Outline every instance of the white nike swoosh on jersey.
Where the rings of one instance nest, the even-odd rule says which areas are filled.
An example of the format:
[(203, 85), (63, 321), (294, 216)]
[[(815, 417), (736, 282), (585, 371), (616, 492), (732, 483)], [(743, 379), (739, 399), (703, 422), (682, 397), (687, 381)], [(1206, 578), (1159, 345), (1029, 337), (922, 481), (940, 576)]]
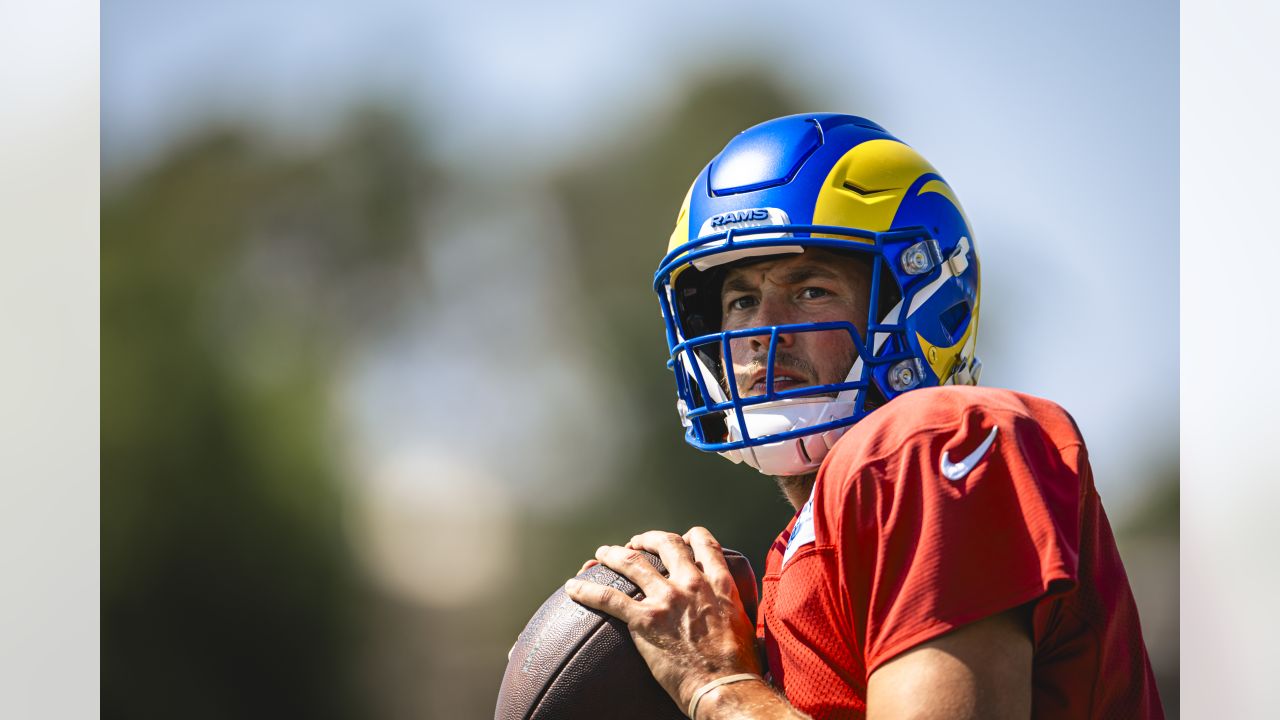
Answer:
[(965, 477), (983, 457), (993, 443), (999, 428), (995, 426), (981, 445), (966, 457), (959, 462), (953, 463), (949, 461), (948, 453), (944, 451), (941, 457), (940, 468), (942, 475), (952, 481), (957, 481)]

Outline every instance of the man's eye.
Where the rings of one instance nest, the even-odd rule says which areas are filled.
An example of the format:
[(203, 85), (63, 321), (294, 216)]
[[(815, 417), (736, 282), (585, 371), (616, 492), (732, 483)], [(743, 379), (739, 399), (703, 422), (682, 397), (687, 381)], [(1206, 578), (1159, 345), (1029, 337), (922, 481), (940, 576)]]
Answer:
[(742, 296), (729, 301), (727, 305), (729, 310), (744, 310), (754, 306), (756, 302), (755, 298), (751, 296)]
[(815, 299), (833, 294), (826, 289), (817, 287), (806, 287), (801, 291), (800, 296), (805, 299)]

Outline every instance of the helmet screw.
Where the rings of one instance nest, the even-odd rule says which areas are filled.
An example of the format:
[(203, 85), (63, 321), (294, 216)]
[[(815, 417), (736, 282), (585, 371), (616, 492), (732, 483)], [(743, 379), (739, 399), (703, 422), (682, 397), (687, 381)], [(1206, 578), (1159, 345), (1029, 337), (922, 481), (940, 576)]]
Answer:
[(927, 272), (935, 266), (935, 259), (930, 251), (930, 244), (928, 240), (918, 242), (906, 249), (900, 257), (900, 264), (904, 272), (910, 275), (919, 275)]
[(894, 391), (900, 392), (914, 388), (919, 385), (923, 376), (923, 367), (919, 359), (911, 358), (897, 362), (891, 367), (888, 374), (888, 380), (891, 387)]

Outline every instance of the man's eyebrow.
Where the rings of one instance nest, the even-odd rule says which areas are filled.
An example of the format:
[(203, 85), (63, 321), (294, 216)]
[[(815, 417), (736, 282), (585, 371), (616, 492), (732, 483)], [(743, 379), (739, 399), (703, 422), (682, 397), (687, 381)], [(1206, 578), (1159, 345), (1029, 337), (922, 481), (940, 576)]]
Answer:
[(729, 292), (748, 292), (754, 290), (756, 286), (748, 281), (742, 274), (736, 274), (728, 277), (724, 282), (722, 288), (722, 294)]

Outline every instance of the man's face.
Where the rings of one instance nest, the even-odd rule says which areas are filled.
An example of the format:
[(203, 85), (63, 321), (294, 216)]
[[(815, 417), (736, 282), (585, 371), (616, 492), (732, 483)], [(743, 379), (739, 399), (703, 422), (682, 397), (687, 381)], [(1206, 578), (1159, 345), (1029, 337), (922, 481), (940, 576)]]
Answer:
[[(813, 322), (850, 321), (865, 339), (870, 289), (870, 269), (865, 261), (811, 247), (802, 254), (782, 256), (729, 269), (720, 296), (724, 330)], [(774, 391), (843, 382), (857, 356), (854, 344), (846, 330), (780, 334), (774, 368)], [(731, 340), (734, 374), (741, 397), (765, 395), (769, 338), (768, 334)]]

